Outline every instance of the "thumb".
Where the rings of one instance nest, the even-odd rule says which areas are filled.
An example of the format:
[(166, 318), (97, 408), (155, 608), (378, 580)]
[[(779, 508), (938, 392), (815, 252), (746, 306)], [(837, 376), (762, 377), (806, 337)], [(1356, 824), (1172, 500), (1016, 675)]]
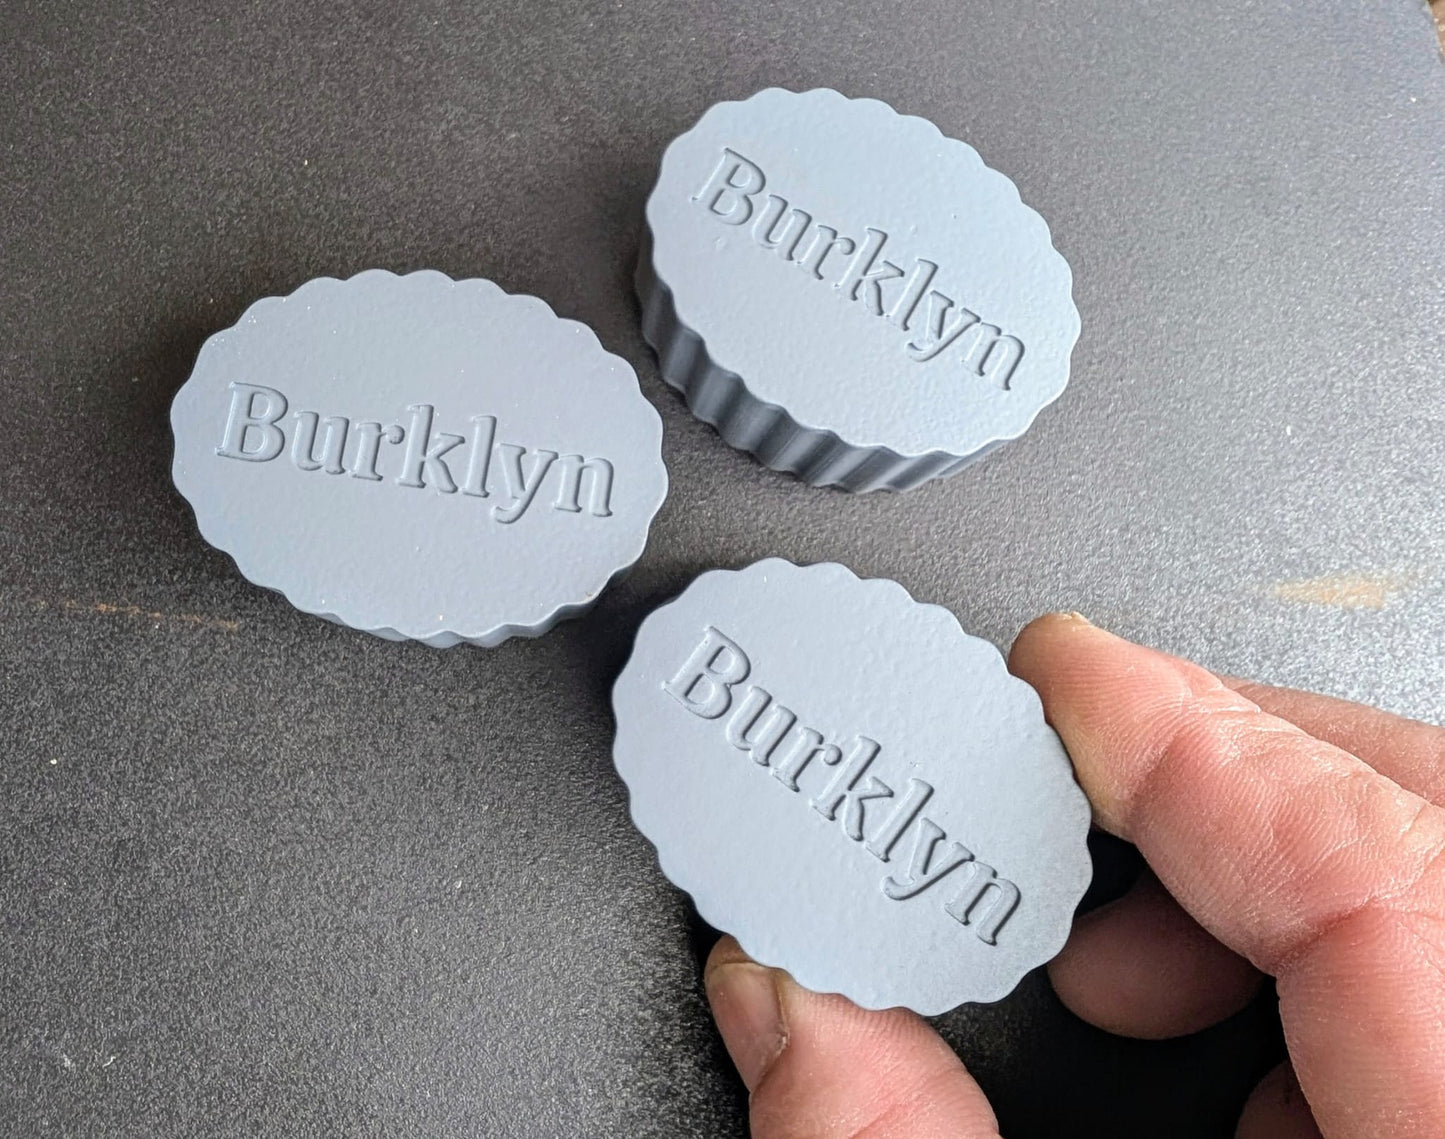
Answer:
[(907, 1010), (865, 1011), (837, 994), (817, 994), (801, 988), (786, 973), (754, 963), (731, 937), (725, 937), (713, 948), (703, 978), (715, 1020), (729, 1052), (749, 1092), (752, 1139), (998, 1139), (997, 1123), (985, 1096), (948, 1045), (919, 1017)]

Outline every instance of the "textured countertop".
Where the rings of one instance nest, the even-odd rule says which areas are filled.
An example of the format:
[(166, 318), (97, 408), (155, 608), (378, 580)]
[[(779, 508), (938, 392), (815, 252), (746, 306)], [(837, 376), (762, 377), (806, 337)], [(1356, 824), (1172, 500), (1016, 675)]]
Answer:
[[(705, 1012), (698, 967), (712, 937), (659, 872), (609, 762), (609, 688), (641, 616), (703, 569), (778, 555), (892, 577), (1003, 647), (1032, 614), (1063, 607), (1216, 668), (1445, 718), (1445, 68), (1424, 3), (1017, 4), (617, 3), (15, 3), (0, 18), (7, 62), (0, 74), (0, 367), (5, 393), (0, 480), (0, 1131), (8, 1135), (736, 1136), (745, 1133), (745, 1100)], [(168, 405), (203, 341), (258, 297), (373, 266), (486, 276), (585, 322), (633, 365), (664, 420), (672, 489), (640, 566), (585, 619), (493, 651), (390, 644), (298, 614), (205, 545), (169, 479)], [(928, 117), (1015, 180), (1072, 264), (1083, 329), (1069, 389), (1023, 438), (956, 478), (896, 497), (812, 490), (729, 449), (664, 386), (639, 333), (630, 282), (645, 201), (663, 146), (712, 103), (770, 85), (834, 87)], [(1247, 1089), (1282, 1049), (1268, 996), (1223, 1027), (1167, 1045), (1117, 1041), (1074, 1020), (1035, 973), (1011, 999), (939, 1022), (994, 1098), (1007, 1135), (1227, 1136)], [(1128, 853), (1103, 846), (1099, 894), (1128, 879)]]

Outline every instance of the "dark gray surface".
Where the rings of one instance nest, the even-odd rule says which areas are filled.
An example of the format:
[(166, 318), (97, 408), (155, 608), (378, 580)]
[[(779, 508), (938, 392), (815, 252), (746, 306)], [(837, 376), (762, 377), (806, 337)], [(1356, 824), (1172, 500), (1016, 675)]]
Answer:
[[(696, 957), (707, 941), (631, 826), (608, 757), (607, 689), (640, 616), (702, 569), (778, 554), (895, 578), (1001, 645), (1036, 611), (1072, 605), (1119, 630), (1225, 668), (1445, 719), (1440, 647), (1445, 633), (1445, 241), (1445, 74), (1424, 7), (1417, 3), (1077, 4), (548, 5), (9, 4), (0, 12), (5, 426), (1, 455), (0, 1132), (22, 1135), (740, 1135), (744, 1102), (704, 1012)], [(639, 569), (584, 622), (489, 652), (392, 645), (297, 613), (205, 546), (170, 482), (166, 408), (202, 341), (258, 297), (375, 265), (486, 276), (588, 323), (636, 368), (664, 418), (673, 489)], [(804, 487), (727, 448), (663, 387), (638, 333), (630, 277), (644, 202), (662, 146), (710, 104), (774, 83), (882, 97), (970, 142), (1044, 214), (1073, 269), (1084, 328), (1069, 389), (1024, 438), (958, 478), (898, 496), (851, 497)], [(1012, 1000), (944, 1022), (1017, 1138), (1108, 1125), (1114, 1135), (1226, 1135), (1249, 1083), (1278, 1053), (1267, 1002), (1210, 1034), (1162, 1046), (1117, 1042), (1067, 1016), (1035, 974)], [(1326, 588), (1285, 584), (1335, 574), (1364, 576), (1353, 597), (1388, 594), (1384, 609), (1340, 608)]]

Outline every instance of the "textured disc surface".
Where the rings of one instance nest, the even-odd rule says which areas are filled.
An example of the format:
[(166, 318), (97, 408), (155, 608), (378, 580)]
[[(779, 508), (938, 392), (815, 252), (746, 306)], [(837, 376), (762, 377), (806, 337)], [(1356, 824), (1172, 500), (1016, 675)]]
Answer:
[(606, 352), (585, 325), (558, 317), (537, 298), (509, 295), (485, 279), (456, 281), (431, 270), (401, 277), (374, 269), (345, 280), (318, 278), (290, 295), (257, 301), (235, 326), (210, 337), (172, 406), (175, 483), (192, 505), (204, 537), (231, 555), (249, 580), (284, 592), (298, 608), (392, 639), (413, 638), (441, 647), (463, 640), (490, 646), (512, 635), (536, 635), (591, 603), (610, 579), (637, 560), (668, 483), (660, 452), (661, 424), (625, 360)]
[(729, 441), (809, 480), (857, 489), (901, 488), (955, 469), (993, 444), (1018, 436), (1065, 387), (1080, 321), (1071, 296), (1072, 275), (1040, 215), (1022, 203), (1013, 181), (985, 165), (976, 150), (918, 117), (900, 115), (882, 101), (849, 99), (827, 88), (800, 94), (772, 87), (744, 101), (718, 104), (668, 147), (646, 212), (652, 242), (638, 272), (649, 338), (660, 353), (665, 375)]
[(840, 564), (799, 566), (771, 558), (741, 571), (710, 571), (646, 619), (614, 691), (616, 766), (629, 787), (634, 821), (656, 846), (664, 873), (692, 895), (703, 918), (734, 935), (755, 959), (787, 970), (807, 988), (842, 993), (867, 1008), (903, 1005), (933, 1015), (964, 1002), (997, 1000), (1061, 948), (1092, 870), (1085, 844), (1091, 812), (1060, 741), (1044, 721), (1036, 691), (1009, 674), (993, 645), (965, 634), (950, 611), (916, 602), (894, 581), (859, 579)]

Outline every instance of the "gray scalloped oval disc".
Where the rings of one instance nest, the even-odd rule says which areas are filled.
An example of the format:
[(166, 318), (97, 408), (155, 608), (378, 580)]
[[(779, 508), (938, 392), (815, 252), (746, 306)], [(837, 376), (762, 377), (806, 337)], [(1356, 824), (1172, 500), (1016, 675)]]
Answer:
[(1091, 811), (1059, 739), (1045, 723), (1037, 693), (1010, 673), (991, 643), (966, 635), (948, 610), (916, 602), (894, 581), (859, 579), (840, 564), (799, 566), (772, 558), (738, 571), (710, 571), (644, 621), (613, 694), (617, 728), (613, 760), (630, 790), (632, 818), (657, 849), (662, 868), (712, 925), (732, 933), (754, 959), (786, 970), (811, 990), (840, 992), (866, 1008), (906, 1006), (929, 1016), (970, 1001), (996, 1001), (1061, 948), (1092, 871), (1086, 843)]
[(625, 361), (605, 351), (587, 326), (560, 318), (535, 297), (510, 295), (488, 280), (455, 280), (432, 270), (402, 276), (374, 269), (345, 280), (315, 279), (288, 296), (255, 302), (235, 326), (210, 336), (172, 406), (175, 484), (192, 505), (206, 541), (230, 554), (247, 579), (283, 592), (299, 609), (391, 639), (415, 639), (440, 648), (464, 641), (490, 647), (513, 635), (535, 636), (590, 605), (611, 579), (638, 560), (668, 485), (661, 454), (661, 422)]
[(1071, 294), (1072, 275), (1040, 215), (1023, 204), (1012, 180), (985, 165), (975, 150), (921, 118), (900, 115), (882, 101), (849, 99), (827, 88), (799, 94), (774, 87), (743, 101), (717, 104), (667, 148), (646, 212), (650, 236), (637, 275), (645, 335), (659, 354), (663, 376), (729, 443), (811, 483), (855, 490), (904, 489), (957, 470), (995, 445), (1018, 436), (1065, 387), (1080, 322)]

